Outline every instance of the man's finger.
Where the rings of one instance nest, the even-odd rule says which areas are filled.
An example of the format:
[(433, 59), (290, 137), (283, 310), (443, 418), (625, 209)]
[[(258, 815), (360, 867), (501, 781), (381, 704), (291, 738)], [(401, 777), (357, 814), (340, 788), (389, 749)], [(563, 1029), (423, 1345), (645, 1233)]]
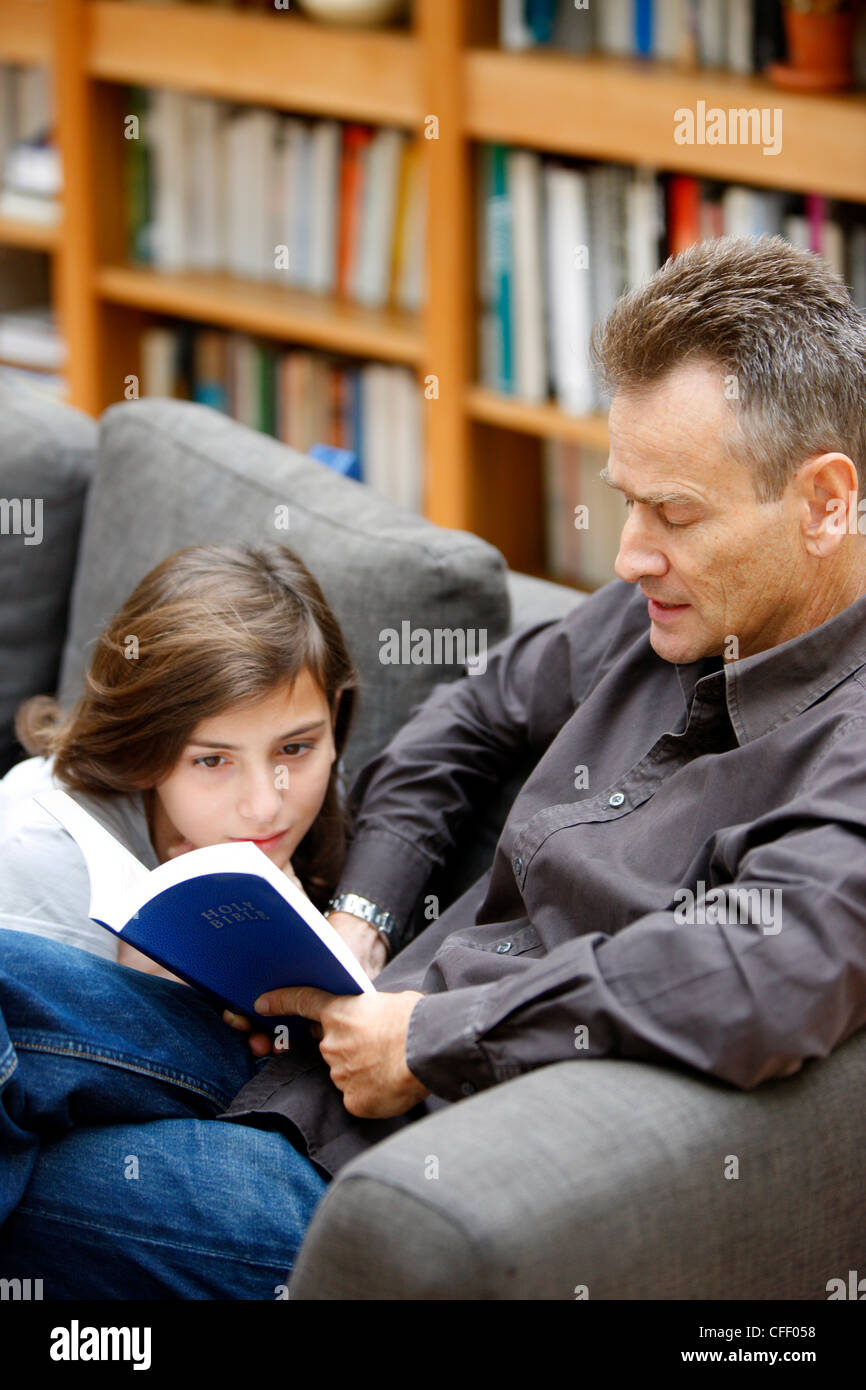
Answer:
[(257, 1013), (265, 1015), (294, 1015), (318, 1021), (325, 1006), (336, 997), (331, 993), (312, 987), (289, 987), (268, 992), (256, 999), (254, 1007)]

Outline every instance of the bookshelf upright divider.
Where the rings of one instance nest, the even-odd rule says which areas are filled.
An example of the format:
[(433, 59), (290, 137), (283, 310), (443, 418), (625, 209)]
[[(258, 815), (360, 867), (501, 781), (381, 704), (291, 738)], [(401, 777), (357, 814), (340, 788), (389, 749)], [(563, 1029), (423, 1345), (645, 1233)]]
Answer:
[[(61, 220), (56, 228), (0, 221), (0, 242), (45, 250), (53, 257), (55, 305), (67, 345), (70, 402), (94, 415), (124, 396), (124, 378), (140, 371), (139, 336), (156, 314), (410, 368), (417, 376), (426, 435), (425, 513), (438, 524), (472, 530), (501, 548), (512, 568), (544, 573), (542, 445), (549, 438), (606, 449), (605, 415), (569, 416), (553, 401), (532, 404), (482, 385), (478, 368), (476, 147), (485, 141), (561, 156), (656, 168), (665, 172), (866, 203), (866, 93), (817, 96), (777, 90), (763, 77), (649, 61), (535, 49), (517, 53), (498, 49), (497, 0), (414, 0), (411, 24), (405, 30), (342, 30), (277, 10), (273, 15), (194, 4), (123, 3), (119, 0), (0, 0), (0, 62), (54, 64), (58, 138), (64, 171)], [(425, 239), (428, 288), (420, 312), (374, 309), (342, 298), (224, 274), (178, 273), (128, 264), (124, 218), (124, 119), (128, 85), (169, 88), (305, 116), (398, 127), (419, 139), (427, 183)], [(725, 107), (783, 107), (786, 143), (773, 158), (754, 145), (676, 145), (671, 136), (673, 111), (701, 100)]]

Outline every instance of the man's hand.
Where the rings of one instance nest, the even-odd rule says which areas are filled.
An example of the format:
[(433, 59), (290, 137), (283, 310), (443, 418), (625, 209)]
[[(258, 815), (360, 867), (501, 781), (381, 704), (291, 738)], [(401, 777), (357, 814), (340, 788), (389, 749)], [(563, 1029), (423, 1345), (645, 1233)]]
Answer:
[(385, 943), (375, 927), (362, 919), (345, 912), (330, 912), (327, 919), (357, 958), (371, 980), (379, 974), (387, 960), (387, 949)]
[(414, 991), (340, 996), (310, 987), (292, 987), (269, 992), (256, 1001), (256, 1012), (272, 1015), (297, 1015), (313, 1021), (311, 1031), (319, 1041), (319, 1051), (329, 1067), (332, 1081), (342, 1093), (344, 1104), (349, 1113), (362, 1118), (386, 1118), (403, 1114), (430, 1093), (410, 1071), (406, 1063), (406, 1041), (411, 1011), (423, 995)]

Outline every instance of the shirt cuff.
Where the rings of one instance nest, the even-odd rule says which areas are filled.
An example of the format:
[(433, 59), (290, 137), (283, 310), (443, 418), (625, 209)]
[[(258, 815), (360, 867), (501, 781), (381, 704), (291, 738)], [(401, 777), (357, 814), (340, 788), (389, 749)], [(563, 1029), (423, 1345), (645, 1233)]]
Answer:
[(390, 912), (397, 924), (397, 936), (401, 936), (407, 925), (412, 911), (435, 866), (427, 856), (419, 851), (411, 842), (388, 831), (364, 831), (351, 842), (335, 895), (351, 892), (371, 900), (378, 908)]
[(431, 1092), (448, 1100), (460, 1100), (510, 1077), (513, 1069), (505, 1067), (499, 1075), (483, 1050), (478, 1037), (481, 1030), (480, 1018), (489, 994), (489, 986), (481, 985), (426, 995), (416, 1003), (410, 1015), (406, 1046), (406, 1059), (409, 1070)]

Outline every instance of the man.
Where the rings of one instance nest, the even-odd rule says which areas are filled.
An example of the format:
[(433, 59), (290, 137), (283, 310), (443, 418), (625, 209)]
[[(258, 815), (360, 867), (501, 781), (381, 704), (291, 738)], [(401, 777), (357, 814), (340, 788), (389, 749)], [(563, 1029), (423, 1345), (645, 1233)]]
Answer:
[[(381, 972), (374, 997), (336, 998), (311, 988), (275, 991), (262, 1006), (311, 1018), (320, 1053), (275, 1057), (244, 1087), (223, 1118), (273, 1125), (286, 1121), (316, 1163), (331, 1173), (390, 1128), (374, 1121), (413, 1117), (549, 1062), (611, 1055), (685, 1064), (747, 1089), (826, 1054), (866, 1022), (866, 605), (866, 551), (855, 501), (866, 485), (866, 325), (839, 279), (819, 259), (776, 238), (724, 239), (698, 244), (618, 302), (593, 347), (614, 395), (606, 481), (623, 494), (625, 516), (614, 580), (561, 621), (518, 633), (490, 652), (486, 674), (438, 688), (358, 782), (360, 814), (340, 889), (401, 924), (476, 806), (528, 751), (538, 760), (506, 821), (491, 870)], [(375, 929), (358, 922), (372, 969), (382, 962)], [(250, 1043), (260, 1056), (268, 1040), (256, 1034)]]
[[(368, 1146), (432, 1110), (551, 1062), (617, 1056), (691, 1068), (747, 1089), (825, 1055), (866, 1022), (866, 557), (856, 501), (866, 482), (866, 325), (839, 279), (815, 256), (767, 238), (714, 240), (691, 248), (617, 303), (594, 346), (613, 395), (607, 481), (624, 495), (624, 524), (614, 580), (560, 621), (533, 626), (491, 649), (485, 673), (440, 686), (357, 782), (355, 831), (332, 918), (377, 979), (377, 994), (339, 999), (311, 989), (274, 991), (272, 1012), (300, 1012), (313, 1020), (313, 1040), (265, 1061), (265, 1035), (251, 1035), (251, 1053), (201, 1001), (177, 998), (183, 988), (26, 934), (8, 933), (3, 1006), (38, 1043), (23, 1056), (42, 1084), (8, 1081), (9, 1123), (66, 1131), (70, 1114), (91, 1124), (45, 1146), (23, 1202), (2, 1230), (10, 1273), (75, 1279), (75, 1295), (273, 1297), (274, 1274), (301, 1237), (327, 1177)], [(386, 966), (381, 935), (363, 916), (404, 931), (415, 902), (485, 800), (528, 758), (535, 764), (505, 823), (490, 870)], [(102, 1039), (116, 1017), (117, 1046), (84, 1059), (71, 1100), (63, 1046), (82, 997)], [(128, 1158), (144, 1180), (120, 1182)], [(127, 1018), (135, 1022), (135, 1055), (130, 1059)]]

